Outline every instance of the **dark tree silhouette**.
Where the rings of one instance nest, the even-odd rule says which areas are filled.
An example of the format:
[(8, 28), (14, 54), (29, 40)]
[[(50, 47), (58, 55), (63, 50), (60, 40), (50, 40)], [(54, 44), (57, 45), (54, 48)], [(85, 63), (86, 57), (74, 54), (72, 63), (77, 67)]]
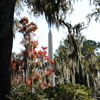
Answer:
[(5, 100), (5, 97), (4, 97), (8, 92), (9, 91), (11, 86), (10, 85), (10, 61), (12, 48), (13, 38), (13, 30), (12, 32), (13, 21), (14, 9), (16, 0), (0, 0), (0, 100)]

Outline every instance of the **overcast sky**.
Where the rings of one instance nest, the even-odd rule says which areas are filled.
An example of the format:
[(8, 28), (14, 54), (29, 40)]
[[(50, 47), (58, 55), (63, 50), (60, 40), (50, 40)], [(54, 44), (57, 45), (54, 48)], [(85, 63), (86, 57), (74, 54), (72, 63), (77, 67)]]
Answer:
[[(36, 38), (39, 42), (39, 49), (42, 46), (48, 46), (48, 33), (49, 31), (47, 22), (46, 22), (44, 17), (42, 15), (40, 18), (36, 18), (32, 16), (29, 16), (26, 11), (25, 9), (25, 12), (22, 13), (21, 16), (22, 17), (26, 16), (29, 17), (30, 21), (32, 21), (36, 23), (38, 27), (38, 29), (35, 33), (37, 34)], [(79, 1), (79, 2), (74, 4), (74, 9), (75, 9), (74, 11), (69, 18), (68, 18), (72, 25), (74, 25), (80, 22), (85, 22), (86, 24), (87, 20), (86, 18), (85, 18), (88, 13), (92, 12), (92, 8), (94, 7), (90, 7), (89, 4), (88, 0), (81, 0), (83, 1)], [(84, 34), (87, 39), (91, 39), (96, 41), (100, 41), (100, 33), (99, 35), (100, 29), (100, 23), (97, 23), (93, 20), (92, 20), (90, 25), (89, 26), (87, 30), (86, 28), (83, 32), (83, 36)], [(59, 31), (55, 28), (53, 28), (51, 29), (53, 36), (53, 54), (58, 47), (59, 46), (59, 42), (65, 38), (67, 34), (66, 31), (67, 33), (66, 29), (60, 28)], [(22, 47), (21, 45), (20, 47), (20, 42), (23, 37), (22, 36), (20, 33), (16, 33), (16, 38), (14, 40), (13, 46), (13, 50), (14, 52), (19, 53)]]

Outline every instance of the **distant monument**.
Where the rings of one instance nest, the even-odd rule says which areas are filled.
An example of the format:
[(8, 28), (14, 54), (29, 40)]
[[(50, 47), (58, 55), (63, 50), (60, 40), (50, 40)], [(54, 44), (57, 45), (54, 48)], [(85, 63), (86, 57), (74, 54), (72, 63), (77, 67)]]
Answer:
[(52, 41), (52, 37), (51, 28), (48, 35), (48, 54), (51, 60), (53, 60), (53, 50)]
[[(53, 48), (52, 37), (52, 33), (50, 28), (48, 35), (48, 54), (51, 60), (53, 60)], [(53, 71), (53, 79), (51, 81), (52, 85), (55, 86), (55, 73)], [(53, 67), (51, 63), (49, 63), (50, 68), (53, 68), (54, 70), (54, 65)]]

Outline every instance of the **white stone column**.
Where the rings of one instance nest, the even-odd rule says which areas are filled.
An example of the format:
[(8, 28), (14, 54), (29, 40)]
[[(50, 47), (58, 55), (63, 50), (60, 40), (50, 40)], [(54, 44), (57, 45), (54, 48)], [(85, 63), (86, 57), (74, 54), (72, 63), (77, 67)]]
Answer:
[(53, 52), (52, 39), (52, 34), (50, 29), (48, 36), (48, 54), (51, 60), (53, 60)]
[[(52, 39), (52, 35), (51, 28), (48, 34), (48, 54), (51, 60), (53, 60), (53, 48)], [(55, 86), (55, 73), (53, 71), (53, 79), (51, 81), (52, 85)], [(55, 69), (53, 67), (55, 66), (51, 66), (53, 65), (49, 63), (50, 68)]]

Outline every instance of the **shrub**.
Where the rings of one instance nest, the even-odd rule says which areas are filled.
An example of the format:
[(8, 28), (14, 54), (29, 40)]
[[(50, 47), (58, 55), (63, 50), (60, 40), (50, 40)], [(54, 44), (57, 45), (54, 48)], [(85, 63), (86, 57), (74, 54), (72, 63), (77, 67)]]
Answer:
[(91, 91), (86, 88), (86, 87), (82, 85), (80, 86), (79, 84), (75, 85), (67, 84), (60, 84), (58, 85), (54, 86), (56, 87), (50, 87), (45, 89), (37, 88), (36, 88), (32, 90), (29, 88), (27, 88), (23, 85), (15, 87), (13, 87), (13, 88), (10, 95), (9, 94), (9, 99), (12, 100), (92, 100), (91, 95)]
[(23, 85), (21, 86), (16, 87), (18, 88), (14, 87), (12, 89), (12, 91), (11, 91), (9, 96), (6, 96), (11, 100), (40, 100), (42, 99), (38, 96), (39, 95), (33, 92), (32, 91), (30, 88), (27, 88)]
[(47, 95), (47, 98), (50, 100), (92, 100), (91, 95), (91, 91), (89, 90), (84, 86), (82, 85), (81, 87), (78, 83), (78, 85), (65, 84), (61, 84), (59, 85), (58, 85), (54, 87), (50, 87), (44, 90), (44, 91)]

